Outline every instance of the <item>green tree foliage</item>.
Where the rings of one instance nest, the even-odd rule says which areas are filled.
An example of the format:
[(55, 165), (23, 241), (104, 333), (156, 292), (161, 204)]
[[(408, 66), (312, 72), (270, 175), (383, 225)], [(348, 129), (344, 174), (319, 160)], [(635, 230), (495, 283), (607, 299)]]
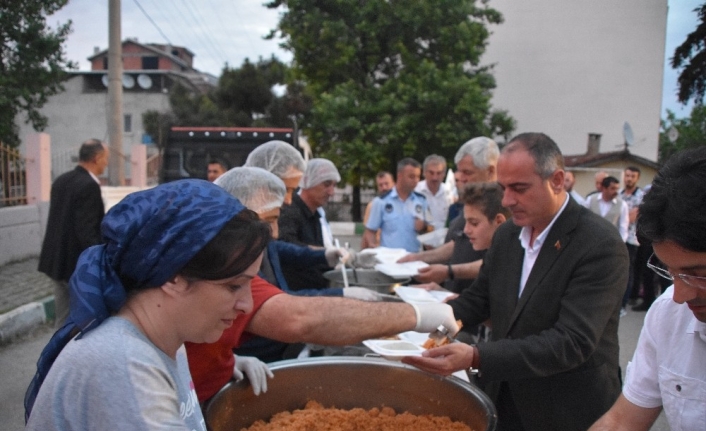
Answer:
[(70, 32), (71, 21), (53, 29), (46, 25), (46, 16), (50, 15), (63, 7), (69, 0), (3, 0), (0, 4), (0, 41), (1, 45), (0, 72), (0, 141), (13, 146), (19, 145), (18, 128), (15, 121), (18, 114), (25, 113), (25, 123), (31, 123), (33, 128), (40, 131), (47, 126), (47, 118), (38, 111), (46, 102), (49, 97), (63, 90), (62, 82), (68, 77), (65, 70), (75, 68), (75, 64), (65, 58), (62, 46)]
[(270, 37), (282, 37), (282, 47), (292, 52), (294, 57), (292, 78), (306, 84), (306, 91), (313, 102), (312, 114), (305, 119), (304, 128), (318, 155), (332, 159), (348, 183), (358, 186), (373, 178), (378, 169), (393, 169), (397, 160), (408, 155), (421, 160), (428, 154), (437, 153), (451, 159), (461, 143), (473, 137), (484, 135), (508, 135), (514, 127), (514, 121), (504, 112), (490, 112), (491, 90), (496, 86), (490, 70), (479, 66), (489, 35), (487, 25), (501, 23), (500, 13), (486, 6), (485, 2), (470, 0), (375, 0), (363, 1), (341, 0), (273, 0), (267, 6), (271, 8), (283, 7), (281, 21)]
[(692, 99), (698, 104), (702, 104), (704, 96), (706, 92), (706, 2), (694, 10), (698, 15), (700, 22), (695, 30), (687, 36), (686, 40), (681, 45), (675, 49), (674, 55), (671, 60), (671, 64), (674, 69), (681, 69), (678, 81), (678, 99), (681, 103), (686, 104)]
[(239, 127), (267, 126), (272, 127), (292, 127), (291, 115), (308, 111), (310, 106), (298, 85), (290, 84), (285, 95), (278, 95), (273, 92), (273, 86), (284, 85), (288, 67), (274, 57), (266, 60), (261, 59), (256, 63), (251, 63), (247, 58), (239, 68), (230, 68), (227, 64), (223, 70), (216, 89), (206, 94), (195, 93), (180, 85), (174, 86), (170, 93), (170, 112), (164, 113), (149, 111), (143, 114), (143, 121), (146, 131), (158, 145), (164, 145), (170, 126), (206, 126)]
[[(670, 157), (677, 152), (682, 150), (704, 146), (706, 146), (706, 106), (702, 105), (695, 105), (692, 110), (690, 117), (686, 118), (678, 119), (672, 111), (667, 110), (667, 119), (661, 121), (661, 125), (659, 149), (659, 159), (660, 163), (664, 163)], [(678, 133), (678, 137), (675, 142), (671, 142), (668, 137), (668, 131), (673, 127)]]

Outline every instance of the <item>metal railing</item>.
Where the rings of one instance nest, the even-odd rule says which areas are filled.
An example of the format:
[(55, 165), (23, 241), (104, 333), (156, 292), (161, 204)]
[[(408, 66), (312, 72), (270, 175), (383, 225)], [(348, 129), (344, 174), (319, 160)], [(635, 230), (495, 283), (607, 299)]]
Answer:
[(10, 147), (0, 142), (0, 207), (6, 206), (27, 205), (27, 199), (26, 174), (25, 167), (25, 159), (18, 150)]

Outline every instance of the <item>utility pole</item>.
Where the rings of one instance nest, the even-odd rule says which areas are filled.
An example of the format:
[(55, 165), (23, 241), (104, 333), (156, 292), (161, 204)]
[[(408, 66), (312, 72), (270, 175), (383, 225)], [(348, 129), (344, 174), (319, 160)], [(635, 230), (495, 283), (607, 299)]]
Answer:
[(110, 117), (108, 129), (109, 133), (110, 156), (109, 161), (109, 178), (111, 186), (125, 186), (123, 150), (122, 141), (123, 137), (122, 80), (123, 71), (122, 60), (121, 29), (121, 0), (109, 0), (109, 26), (108, 72), (109, 82), (108, 90)]

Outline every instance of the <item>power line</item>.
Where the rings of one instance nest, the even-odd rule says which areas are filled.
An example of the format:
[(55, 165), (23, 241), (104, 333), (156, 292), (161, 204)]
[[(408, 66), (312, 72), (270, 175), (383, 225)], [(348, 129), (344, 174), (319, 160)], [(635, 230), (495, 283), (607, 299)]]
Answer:
[(171, 45), (172, 45), (172, 43), (169, 39), (164, 33), (161, 29), (146, 12), (141, 5), (138, 0), (134, 0), (135, 3), (145, 16), (154, 26), (166, 41)]

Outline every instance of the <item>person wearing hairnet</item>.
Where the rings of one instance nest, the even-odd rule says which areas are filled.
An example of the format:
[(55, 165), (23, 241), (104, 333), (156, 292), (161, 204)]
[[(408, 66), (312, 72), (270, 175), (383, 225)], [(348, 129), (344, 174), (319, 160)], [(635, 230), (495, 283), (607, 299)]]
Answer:
[[(315, 159), (309, 160), (300, 184), (301, 188), (298, 194), (293, 196), (291, 205), (283, 207), (279, 221), (279, 238), (284, 241), (305, 246), (322, 247), (333, 247), (333, 241), (330, 229), (326, 220), (323, 207), (334, 194), (336, 185), (341, 179), (339, 172), (331, 161), (324, 159)], [(297, 290), (314, 285), (325, 285), (327, 282), (323, 275), (329, 268), (319, 265), (312, 265), (308, 266), (296, 264), (292, 265), (283, 264), (284, 274), (292, 289)]]
[[(289, 208), (292, 201), (293, 192), (297, 189), (306, 168), (306, 162), (298, 151), (290, 144), (283, 141), (273, 140), (259, 146), (249, 154), (243, 167), (259, 167), (279, 177), (285, 185), (286, 191), (284, 198), (284, 208)], [(366, 254), (358, 257), (353, 250), (345, 250), (339, 249), (338, 254), (342, 256), (350, 266), (371, 267), (376, 263), (374, 254)], [(329, 284), (322, 275), (318, 276), (314, 272), (311, 280), (304, 280), (299, 284), (295, 278), (293, 286), (290, 279), (290, 286), (294, 289), (306, 289), (312, 286), (321, 286)], [(335, 174), (340, 180), (340, 176), (332, 163), (324, 166), (319, 163), (319, 159), (312, 159), (313, 165), (329, 169), (333, 167)], [(298, 266), (299, 262), (293, 262), (289, 267)], [(312, 177), (310, 176), (304, 181), (308, 184)], [(323, 246), (323, 241), (314, 243)], [(301, 245), (312, 245), (302, 241)], [(297, 202), (299, 202), (299, 196), (296, 196)], [(322, 267), (322, 271), (329, 269)], [(297, 242), (290, 239), (288, 242)], [(287, 236), (285, 233), (285, 241)]]
[[(374, 301), (379, 300), (378, 293), (364, 287), (329, 288), (327, 284), (314, 286), (296, 291), (291, 290), (283, 274), (280, 262), (305, 266), (326, 265), (335, 266), (339, 258), (338, 250), (333, 248), (316, 250), (306, 247), (280, 241), (272, 240), (268, 244), (260, 269), (259, 275), (268, 282), (288, 293), (307, 296), (342, 296), (355, 299)], [(233, 168), (217, 180), (215, 184), (220, 186), (237, 198), (249, 209), (257, 213), (261, 219), (268, 222), (272, 229), (274, 240), (278, 235), (277, 221), (286, 189), (282, 181), (273, 174), (263, 169), (254, 167)], [(255, 337), (250, 339), (233, 352), (237, 354), (236, 367), (241, 357), (253, 356), (265, 362), (270, 362), (295, 357), (303, 348), (304, 344), (292, 344), (279, 342), (262, 337)], [(260, 388), (253, 383), (256, 394)], [(265, 376), (261, 373), (260, 378), (264, 380)], [(248, 374), (252, 383), (253, 378)]]
[(284, 182), (286, 189), (286, 193), (284, 199), (284, 203), (289, 206), (292, 202), (292, 196), (294, 192), (298, 187), (306, 166), (306, 163), (301, 154), (290, 144), (283, 141), (273, 140), (259, 146), (250, 153), (247, 158), (244, 167), (257, 167), (262, 168), (274, 174)]
[[(355, 344), (367, 339), (413, 330), (421, 332), (432, 332), (441, 324), (447, 326), (451, 333), (457, 333), (458, 327), (448, 305), (439, 303), (414, 305), (363, 301), (340, 297), (302, 296), (300, 291), (294, 296), (272, 285), (276, 284), (286, 290), (287, 284), (277, 269), (277, 261), (284, 256), (279, 251), (273, 254), (273, 249), (286, 248), (297, 248), (307, 250), (310, 260), (313, 256), (321, 260), (325, 250), (314, 250), (278, 241), (269, 241), (264, 258), (269, 260), (270, 268), (261, 267), (260, 275), (252, 281), (253, 311), (226, 330), (221, 338), (215, 343), (186, 344), (189, 365), (199, 402), (204, 403), (219, 391), (233, 376), (233, 363), (241, 360), (240, 351), (236, 359), (232, 352), (256, 335), (287, 343), (315, 343), (320, 345), (343, 346)], [(222, 176), (216, 183), (238, 198), (245, 206), (254, 211), (263, 219), (271, 223), (275, 232), (277, 214), (285, 193), (285, 187), (278, 178), (261, 169), (249, 167), (233, 169)], [(267, 372), (252, 375), (248, 372), (248, 379), (256, 393), (267, 391)], [(361, 288), (327, 289), (331, 292), (342, 292), (344, 296)], [(272, 277), (275, 283), (270, 283), (262, 278)], [(252, 367), (261, 370), (262, 363)], [(300, 250), (301, 255), (308, 254)]]

